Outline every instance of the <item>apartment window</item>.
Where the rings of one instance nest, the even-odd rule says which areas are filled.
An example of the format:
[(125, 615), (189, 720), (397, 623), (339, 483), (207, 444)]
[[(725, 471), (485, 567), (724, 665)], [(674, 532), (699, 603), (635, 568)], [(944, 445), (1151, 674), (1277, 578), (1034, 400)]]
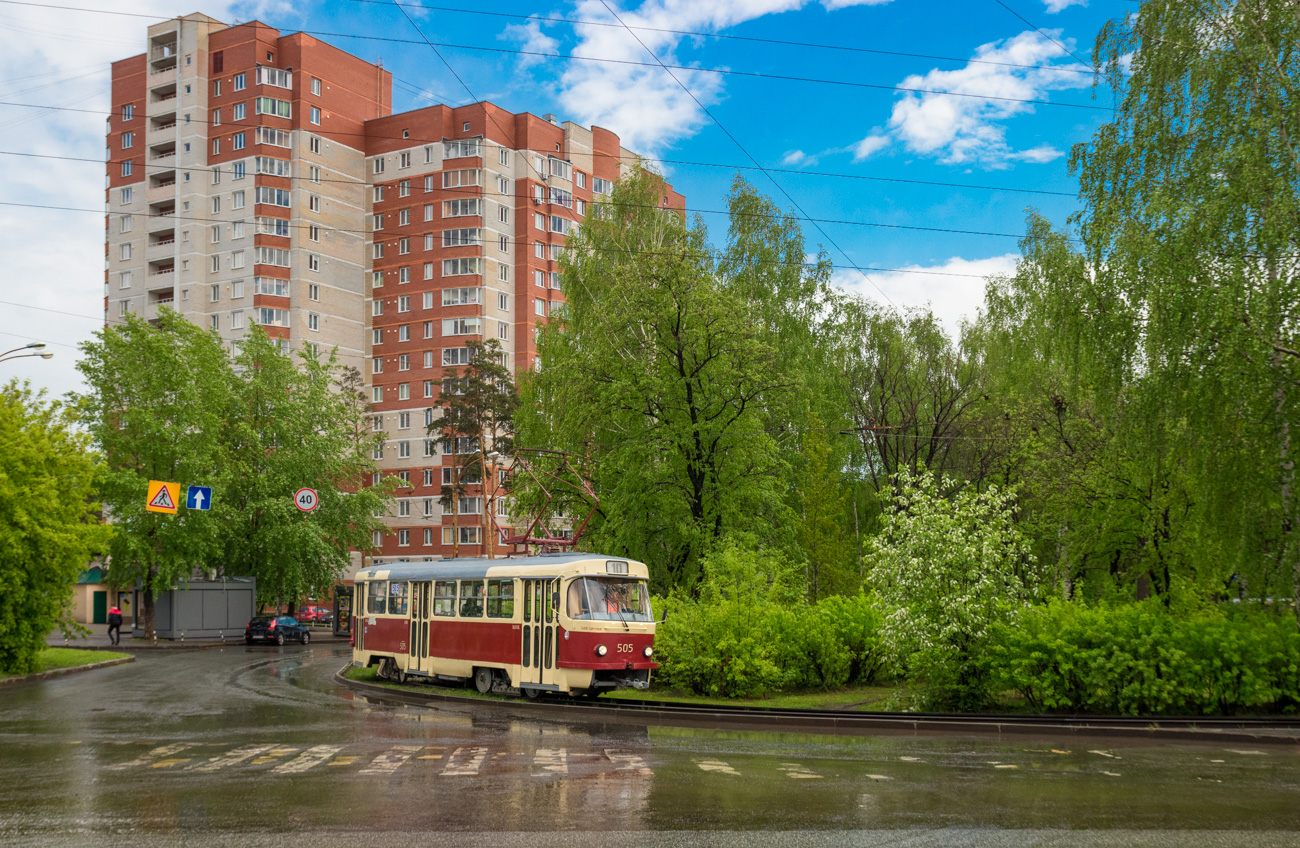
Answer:
[(119, 273), (119, 288), (125, 289), (131, 287), (132, 275), (132, 271), (123, 271)]
[(479, 335), (481, 331), (481, 319), (476, 317), (453, 318), (443, 319), (443, 337), (462, 335)]
[(410, 340), (409, 324), (403, 324), (398, 327), (399, 342), (405, 342)]
[(399, 226), (406, 226), (410, 224), (410, 209), (403, 209), (399, 211)]
[(244, 280), (236, 280), (231, 283), (231, 295), (232, 299), (240, 299), (244, 297)]
[(381, 242), (377, 242), (372, 245), (372, 259), (382, 259), (384, 256), (384, 244)]
[(433, 368), (433, 351), (425, 351), (423, 354), (423, 368)]
[(398, 546), (409, 546), (410, 542), (410, 531), (407, 529), (398, 529)]
[(475, 215), (482, 215), (482, 200), (478, 198), (464, 198), (443, 202), (443, 218)]
[(372, 357), (372, 374), (381, 374), (383, 371), (383, 357)]
[(130, 260), (132, 255), (132, 243), (125, 243), (120, 246), (120, 261)]
[(133, 223), (132, 216), (130, 215), (122, 215), (119, 219), (120, 224), (119, 225), (121, 233), (126, 233), (131, 231)]
[(433, 307), (433, 292), (422, 292), (423, 301), (422, 306), (425, 309), (429, 309)]
[(263, 186), (255, 186), (254, 191), (254, 202), (258, 204), (265, 204), (289, 208), (291, 198), (289, 190), (274, 188)]
[(314, 77), (310, 79), (310, 91), (313, 96), (321, 96), (321, 80)]
[[(423, 546), (427, 547), (432, 545), (432, 528), (423, 528)], [(431, 516), (432, 512), (426, 511), (425, 515), (426, 517)], [(430, 500), (426, 499), (426, 505), (432, 504)]]
[(278, 309), (266, 307), (260, 307), (253, 310), (254, 319), (256, 323), (268, 326), (289, 327), (289, 311), (284, 309)]
[(308, 294), (309, 300), (316, 301), (320, 301), (319, 292), (319, 285), (313, 283), (308, 285)]
[(244, 326), (244, 315), (243, 310), (234, 310), (231, 314), (231, 329), (242, 329)]
[(498, 216), (499, 222), (509, 224), (510, 209), (506, 206), (502, 205), (498, 207)]
[(381, 157), (374, 159), (373, 162), (373, 173), (378, 174), (383, 173), (385, 168), (385, 160)]
[(214, 196), (211, 200), (211, 211), (215, 214), (220, 213), (221, 209), (221, 196)]
[(320, 136), (311, 136), (309, 142), (309, 149), (312, 154), (320, 154), (321, 151)]
[(383, 403), (383, 387), (377, 386), (372, 388), (372, 401), (375, 403)]
[(383, 214), (374, 214), (372, 217), (372, 231), (378, 231), (383, 229)]
[(443, 367), (467, 365), (470, 364), (469, 348), (449, 348), (442, 350), (442, 363)]
[(383, 415), (374, 415), (372, 418), (372, 432), (381, 432), (383, 429)]
[(433, 269), (434, 265), (430, 261), (423, 264), (423, 278), (426, 280), (433, 280)]
[(125, 104), (122, 108), (122, 121), (128, 121), (133, 120), (134, 114), (134, 104)]
[(424, 237), (424, 250), (428, 251), (434, 249), (434, 237), (432, 233), (426, 233)]
[(291, 177), (291, 163), (287, 160), (265, 156), (257, 156), (254, 159), (256, 173), (285, 177)]
[(545, 305), (546, 301), (542, 299), (535, 299), (535, 314), (539, 316), (546, 316)]
[(320, 226), (312, 223), (309, 227), (309, 240), (315, 242), (320, 242)]
[(122, 149), (128, 149), (133, 147), (133, 132), (124, 132), (121, 136), (121, 145)]
[(399, 284), (405, 284), (410, 282), (410, 266), (403, 266), (398, 269), (399, 280)]
[(427, 380), (423, 382), (423, 398), (429, 398), (433, 397), (433, 382)]
[(246, 134), (244, 132), (234, 133), (232, 140), (232, 148), (235, 150), (243, 150), (245, 147)]
[(502, 147), (498, 151), (498, 158), (499, 164), (507, 166), (510, 164), (510, 149)]
[(221, 151), (221, 139), (217, 138), (212, 140), (212, 151), (213, 155), (219, 155)]
[(373, 202), (378, 203), (384, 201), (384, 186), (378, 185), (373, 187)]
[[(432, 407), (424, 409), (424, 423), (426, 428), (432, 426), (434, 419), (434, 411)], [(429, 455), (433, 455), (432, 450)]]
[(534, 213), (534, 224), (535, 228), (545, 231), (546, 227), (546, 217), (540, 213)]
[(539, 259), (545, 259), (545, 247), (543, 243), (539, 241), (534, 243), (534, 247), (535, 257)]
[(505, 235), (498, 235), (498, 248), (500, 253), (509, 253), (509, 238)]
[(586, 216), (586, 202), (580, 199), (575, 199), (575, 210), (578, 215), (582, 216)]
[(255, 256), (254, 263), (259, 264), (270, 265), (287, 268), (290, 267), (290, 252), (284, 249), (258, 246), (255, 249)]
[(535, 285), (539, 287), (545, 287), (545, 272), (537, 269), (534, 274)]
[(510, 277), (510, 266), (506, 264), (502, 263), (498, 265), (498, 280), (504, 282), (508, 282)]
[(504, 311), (508, 311), (509, 295), (505, 293), (498, 293), (498, 309)]
[(246, 119), (246, 103), (237, 103), (232, 106), (232, 117), (234, 121), (242, 121)]
[[(210, 317), (210, 326), (212, 330), (220, 330), (220, 317), (215, 315)], [(129, 311), (127, 307), (127, 301), (121, 301), (121, 314), (125, 314)]]
[(384, 312), (383, 307), (383, 301), (378, 299), (372, 301), (372, 317), (382, 316)]
[(255, 97), (254, 102), (256, 115), (267, 115), (284, 118), (291, 118), (291, 105), (289, 101), (268, 97)]
[(509, 324), (502, 322), (498, 322), (498, 338), (502, 340), (509, 340)]
[(310, 117), (310, 122), (315, 125), (320, 125), (321, 121), (321, 109), (315, 106), (311, 106), (309, 111)]
[(254, 220), (256, 233), (286, 237), (290, 237), (290, 223), (288, 219), (275, 218), (267, 216), (257, 216)]
[(574, 181), (576, 186), (580, 188), (586, 188), (586, 174), (580, 171), (576, 171), (574, 174)]
[(594, 193), (607, 195), (612, 194), (614, 184), (612, 181), (596, 177), (592, 178), (592, 189)]
[[(399, 169), (409, 168), (411, 165), (411, 154), (408, 150), (399, 154)], [(403, 138), (408, 138), (409, 136), (408, 131), (404, 130)], [(409, 180), (408, 182), (408, 191), (409, 189)]]
[[(256, 70), (256, 83), (287, 89), (292, 89), (292, 79), (289, 71), (260, 65)], [(267, 59), (270, 61), (270, 54)]]
[(442, 246), (446, 248), (478, 245), (481, 241), (481, 229), (475, 228), (445, 229), (442, 234)]
[(320, 264), (319, 255), (312, 253), (314, 254), (308, 254), (308, 269), (317, 273), (320, 269)]
[(372, 271), (372, 288), (379, 288), (383, 286), (384, 282), (382, 271)]
[(398, 429), (409, 429), (410, 425), (410, 411), (398, 412)]
[(425, 158), (425, 164), (433, 163), (434, 159), (434, 146), (427, 146), (424, 148)]
[(410, 370), (410, 358), (409, 354), (400, 354), (398, 358), (399, 371), (406, 371)]
[(398, 239), (399, 255), (406, 255), (410, 253), (410, 241), (409, 237), (402, 237)]
[(475, 257), (467, 257), (463, 258), (442, 260), (442, 273), (443, 277), (462, 275), (473, 275), (482, 273), (482, 260)]
[(245, 207), (246, 199), (245, 192), (241, 190), (232, 193), (232, 209), (241, 209)]
[(398, 313), (410, 312), (410, 296), (400, 296), (398, 299)]
[(467, 186), (477, 186), (481, 184), (481, 171), (477, 169), (459, 169), (444, 172), (442, 179), (443, 188), (453, 188)]
[(309, 210), (318, 214), (321, 210), (321, 196), (313, 194), (309, 196)]
[(220, 285), (210, 285), (210, 302), (217, 303), (220, 299)]
[(245, 233), (245, 222), (242, 220), (231, 222), (231, 239), (238, 239), (244, 237)]
[(442, 303), (443, 307), (460, 305), (477, 304), (481, 302), (480, 297), (481, 289), (475, 287), (445, 288), (442, 293)]
[(409, 400), (410, 395), (409, 388), (409, 383), (400, 383), (398, 386), (398, 400)]
[[(481, 139), (463, 139), (443, 142), (443, 153), (445, 159), (481, 156)], [(469, 124), (465, 123), (465, 131), (469, 132)]]
[[(410, 442), (406, 440), (398, 441), (398, 454), (399, 458), (410, 458)], [(408, 508), (408, 514), (409, 512), (409, 502), (402, 501)]]
[(423, 322), (423, 338), (427, 339), (431, 339), (433, 335), (433, 322), (429, 321)]
[(290, 297), (290, 281), (286, 279), (263, 277), (254, 277), (254, 286), (256, 294), (284, 297)]
[(560, 279), (560, 274), (557, 272), (552, 272), (549, 274), (550, 280), (550, 288), (558, 290), (561, 290)]
[(315, 331), (319, 331), (319, 314), (315, 313), (308, 313), (308, 329)]
[(242, 161), (233, 163), (233, 179), (239, 180), (245, 177), (246, 173), (246, 163)]
[(220, 271), (220, 257), (216, 255), (211, 256), (210, 269), (212, 273), (216, 273)]

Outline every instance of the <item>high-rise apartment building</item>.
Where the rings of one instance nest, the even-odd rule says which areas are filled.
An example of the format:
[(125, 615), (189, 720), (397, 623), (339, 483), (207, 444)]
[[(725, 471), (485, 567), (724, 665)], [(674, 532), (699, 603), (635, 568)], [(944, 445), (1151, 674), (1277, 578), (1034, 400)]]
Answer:
[[(455, 533), (462, 556), (484, 550), (484, 493), (471, 486), (457, 516), (445, 515), (438, 500), (458, 448), (426, 433), (438, 417), (444, 370), (467, 364), (467, 339), (497, 339), (514, 373), (534, 367), (536, 326), (565, 300), (557, 260), (588, 209), (636, 160), (613, 133), (479, 103), (461, 107), (437, 106), (391, 115), (391, 73), (302, 33), (287, 35), (256, 21), (232, 27), (195, 13), (148, 27), (145, 53), (113, 63), (112, 110), (107, 129), (105, 320), (130, 312), (152, 319), (164, 303), (233, 344), (258, 323), (288, 351), (329, 352), (366, 374), (375, 405), (374, 428), (386, 434), (379, 467), (404, 482), (378, 557), (421, 559), (450, 555)], [(667, 187), (663, 204), (683, 209), (682, 197)]]

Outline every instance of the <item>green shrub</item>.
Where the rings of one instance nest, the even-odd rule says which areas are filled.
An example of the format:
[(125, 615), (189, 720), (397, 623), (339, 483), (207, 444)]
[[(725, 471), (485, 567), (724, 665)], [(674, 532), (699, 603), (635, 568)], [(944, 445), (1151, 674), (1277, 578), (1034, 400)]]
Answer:
[(993, 690), (1016, 691), (1036, 710), (1138, 715), (1211, 714), (1292, 711), (1300, 704), (1300, 637), (1291, 620), (1257, 608), (1212, 609), (1174, 616), (1156, 602), (1094, 607), (1057, 601), (1024, 612), (1013, 625), (995, 625), (986, 661)]

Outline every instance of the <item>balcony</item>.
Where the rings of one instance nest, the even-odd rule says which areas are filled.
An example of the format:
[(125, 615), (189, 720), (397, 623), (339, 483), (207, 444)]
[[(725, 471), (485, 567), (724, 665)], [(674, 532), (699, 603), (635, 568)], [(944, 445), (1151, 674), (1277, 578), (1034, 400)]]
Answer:
[(164, 233), (165, 238), (155, 240), (151, 238), (147, 245), (147, 259), (152, 262), (161, 262), (174, 261), (174, 249), (175, 245), (174, 230), (170, 233)]
[(165, 288), (150, 290), (148, 293), (148, 305), (170, 304), (175, 300), (174, 288), (169, 286)]
[(167, 230), (174, 231), (176, 225), (174, 200), (169, 198), (165, 201), (159, 200), (150, 202), (149, 207), (148, 230), (151, 234)]
[(155, 86), (151, 90), (150, 102), (156, 104), (169, 102), (173, 100), (177, 97), (177, 85), (175, 81), (167, 81)]
[(171, 39), (167, 41), (153, 40), (149, 53), (151, 73), (177, 68), (178, 60), (177, 45), (175, 33), (171, 33), (163, 37)]

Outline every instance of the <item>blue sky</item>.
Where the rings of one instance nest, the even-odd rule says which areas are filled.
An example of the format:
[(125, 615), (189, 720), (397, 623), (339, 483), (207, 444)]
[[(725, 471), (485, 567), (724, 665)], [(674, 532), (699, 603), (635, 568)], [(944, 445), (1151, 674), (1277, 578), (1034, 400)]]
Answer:
[[(108, 102), (108, 62), (143, 51), (144, 26), (154, 20), (198, 10), (230, 22), (257, 18), (285, 32), (305, 30), (393, 71), (395, 110), (486, 98), (509, 110), (544, 113), (617, 131), (626, 145), (657, 160), (693, 210), (722, 210), (737, 165), (755, 186), (778, 201), (824, 223), (802, 222), (810, 250), (823, 244), (837, 267), (836, 284), (903, 308), (932, 308), (951, 328), (980, 307), (984, 275), (1011, 271), (1029, 206), (1061, 225), (1078, 206), (1067, 162), (1071, 145), (1087, 140), (1109, 114), (1109, 92), (1095, 92), (1085, 61), (1105, 20), (1128, 15), (1138, 4), (1113, 0), (821, 0), (721, 0), (717, 2), (580, 0), (546, 5), (498, 0), (473, 5), (474, 13), (409, 0), (405, 11), (375, 0), (270, 0), (181, 5), (163, 0), (66, 0), (66, 5), (117, 12), (100, 14), (0, 2), (0, 101), (61, 106), (61, 112), (0, 105), (0, 202), (101, 210), (104, 115)], [(56, 359), (7, 362), (0, 378), (19, 374), (57, 394), (78, 387), (75, 345), (95, 331), (102, 304), (103, 215), (0, 205), (0, 245), (12, 260), (0, 282), (0, 352), (36, 339), (48, 342)], [(726, 217), (704, 213), (716, 241), (725, 236)], [(95, 163), (24, 157), (15, 153), (84, 157)], [(455, 76), (423, 41), (421, 33), (440, 47)], [(654, 62), (669, 64), (690, 95)], [(560, 54), (612, 61), (579, 61), (535, 54)], [(867, 281), (852, 265), (875, 270)], [(755, 168), (741, 147), (776, 179)]]

